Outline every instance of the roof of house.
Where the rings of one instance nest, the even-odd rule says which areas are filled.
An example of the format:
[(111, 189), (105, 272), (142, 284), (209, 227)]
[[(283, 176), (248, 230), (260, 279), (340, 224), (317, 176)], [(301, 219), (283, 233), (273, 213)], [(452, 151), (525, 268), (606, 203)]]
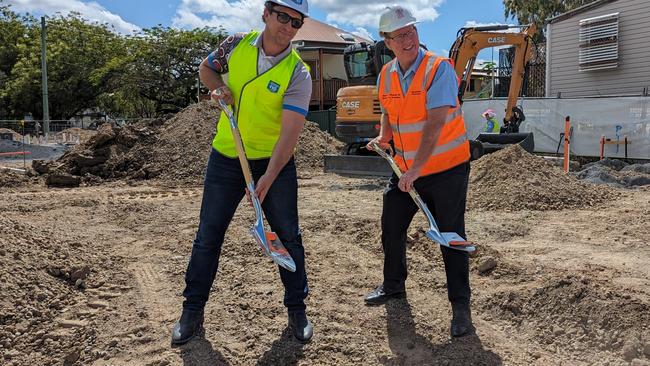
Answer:
[(298, 42), (302, 41), (307, 42), (321, 42), (345, 45), (354, 43), (365, 42), (373, 42), (370, 40), (343, 30), (339, 28), (324, 23), (312, 18), (306, 18), (303, 26), (297, 33), (292, 42)]
[(618, 0), (598, 0), (593, 2), (592, 2), (577, 8), (556, 16), (548, 19), (547, 20), (548, 23), (553, 23), (570, 18), (577, 14), (593, 9), (605, 4), (616, 1)]

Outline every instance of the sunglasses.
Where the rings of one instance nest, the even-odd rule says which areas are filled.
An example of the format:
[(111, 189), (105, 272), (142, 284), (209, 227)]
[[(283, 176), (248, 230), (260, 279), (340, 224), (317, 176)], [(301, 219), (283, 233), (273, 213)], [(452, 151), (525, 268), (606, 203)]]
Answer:
[(290, 15), (284, 12), (277, 11), (271, 8), (267, 8), (271, 14), (276, 12), (277, 16), (277, 20), (282, 24), (286, 24), (290, 22), (291, 20), (291, 27), (295, 29), (300, 29), (304, 23), (303, 19), (291, 17)]

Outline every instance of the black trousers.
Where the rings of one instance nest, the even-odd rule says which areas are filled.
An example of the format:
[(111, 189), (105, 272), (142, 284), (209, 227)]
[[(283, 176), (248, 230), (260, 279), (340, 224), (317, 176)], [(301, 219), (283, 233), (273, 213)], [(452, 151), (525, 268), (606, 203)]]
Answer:
[[(393, 174), (383, 196), (383, 209), (381, 222), (382, 228), (382, 242), (384, 254), (384, 290), (388, 293), (401, 292), (405, 290), (405, 282), (407, 278), (406, 247), (407, 230), (414, 216), (419, 210), (409, 194), (398, 189), (398, 177)], [(465, 163), (446, 171), (421, 177), (415, 181), (414, 186), (434, 217), (441, 232), (455, 232), (466, 238), (464, 217), (470, 167), (469, 163)], [(441, 246), (447, 281), (449, 301), (454, 304), (469, 304), (471, 293), (469, 282), (469, 256), (467, 252), (460, 251)]]

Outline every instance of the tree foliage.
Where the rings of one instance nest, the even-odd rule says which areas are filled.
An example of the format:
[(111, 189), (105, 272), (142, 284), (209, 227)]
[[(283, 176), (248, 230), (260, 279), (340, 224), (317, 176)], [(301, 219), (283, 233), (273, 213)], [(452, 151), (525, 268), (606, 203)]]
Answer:
[[(222, 29), (207, 28), (190, 30), (156, 27), (131, 35), (119, 35), (110, 25), (87, 21), (79, 13), (72, 13), (65, 16), (47, 17), (46, 24), (49, 110), (51, 119), (68, 119), (88, 109), (106, 112), (113, 116), (128, 117), (150, 117), (178, 111), (196, 100), (198, 67), (201, 61), (225, 36)], [(41, 45), (41, 21), (31, 16), (16, 14), (0, 0), (0, 119), (19, 119), (30, 112), (37, 119), (42, 118)]]
[(592, 2), (596, 0), (503, 0), (505, 10), (504, 14), (506, 18), (512, 17), (517, 19), (520, 24), (534, 24), (538, 26), (540, 36), (548, 19)]

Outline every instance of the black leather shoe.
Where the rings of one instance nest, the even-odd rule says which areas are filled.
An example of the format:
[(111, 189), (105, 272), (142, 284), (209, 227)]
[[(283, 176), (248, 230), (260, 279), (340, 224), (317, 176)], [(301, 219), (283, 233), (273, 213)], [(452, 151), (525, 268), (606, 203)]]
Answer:
[(203, 311), (193, 311), (184, 309), (181, 316), (180, 320), (174, 324), (171, 343), (174, 345), (178, 345), (185, 344), (201, 331), (204, 319), (204, 315)]
[(305, 312), (293, 312), (289, 314), (289, 327), (293, 335), (298, 341), (303, 342), (308, 342), (312, 338), (313, 334), (313, 328), (312, 324), (308, 319)]
[(452, 308), (453, 316), (451, 321), (450, 332), (452, 337), (460, 337), (474, 333), (474, 329), (471, 318), (471, 312), (469, 304), (452, 304)]
[(383, 284), (379, 286), (366, 296), (364, 300), (366, 305), (380, 305), (386, 303), (388, 300), (398, 298), (404, 298), (407, 294), (403, 291), (396, 292), (390, 293), (385, 293)]

